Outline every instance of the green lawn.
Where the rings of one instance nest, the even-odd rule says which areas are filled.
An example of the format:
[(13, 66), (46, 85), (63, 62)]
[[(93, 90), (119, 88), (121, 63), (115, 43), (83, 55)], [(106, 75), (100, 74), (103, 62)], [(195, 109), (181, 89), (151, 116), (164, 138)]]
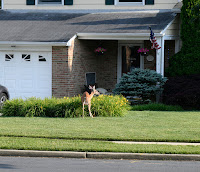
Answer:
[(75, 139), (116, 140), (151, 141), (172, 141), (195, 142), (200, 142), (200, 112), (166, 112), (144, 111), (141, 112), (137, 111), (129, 111), (128, 114), (123, 117), (113, 117), (79, 118), (35, 118), (13, 117), (0, 117), (0, 136), (18, 136), (39, 137), (56, 138)]
[(143, 141), (167, 141), (196, 142), (200, 142), (200, 112), (169, 112), (147, 111), (129, 111), (128, 114), (123, 117), (112, 117), (80, 118), (35, 118), (13, 117), (0, 117), (0, 148), (13, 149), (25, 149), (48, 150), (65, 150), (88, 151), (104, 151), (127, 152), (143, 152), (166, 153), (196, 153), (200, 154), (200, 146), (177, 146), (155, 145), (130, 145), (110, 143), (109, 140), (120, 140)]
[(34, 138), (26, 138), (4, 137), (0, 137), (0, 148), (3, 149), (7, 149), (28, 150), (36, 150), (61, 151), (65, 151), (98, 152), (118, 152), (139, 153), (145, 153), (178, 154), (200, 154), (200, 146), (181, 146), (159, 145), (139, 145), (119, 144), (106, 141), (83, 140), (74, 140), (56, 139)]

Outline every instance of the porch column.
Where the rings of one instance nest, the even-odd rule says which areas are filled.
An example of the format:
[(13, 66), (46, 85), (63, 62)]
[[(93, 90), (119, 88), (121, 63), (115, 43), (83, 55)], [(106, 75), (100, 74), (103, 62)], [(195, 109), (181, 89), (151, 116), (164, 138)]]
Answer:
[(157, 39), (157, 43), (158, 43), (160, 47), (161, 45), (161, 49), (156, 50), (156, 72), (162, 74), (160, 75), (164, 76), (164, 37), (158, 37)]

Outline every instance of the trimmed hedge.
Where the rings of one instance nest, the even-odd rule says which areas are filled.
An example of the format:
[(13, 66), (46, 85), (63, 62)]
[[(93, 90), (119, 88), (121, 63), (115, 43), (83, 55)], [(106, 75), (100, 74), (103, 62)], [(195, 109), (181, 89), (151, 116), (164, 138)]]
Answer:
[[(5, 116), (11, 116), (34, 117), (62, 117), (66, 118), (73, 117), (78, 117), (82, 116), (82, 107), (81, 98), (82, 97), (78, 96), (77, 97), (57, 98), (47, 98), (43, 99), (35, 98), (30, 98), (25, 100), (21, 99), (16, 99), (10, 100), (6, 102), (5, 103), (1, 111), (4, 117)], [(123, 116), (124, 112), (129, 108), (129, 103), (124, 97), (120, 96), (117, 96), (101, 95), (97, 97), (94, 97), (92, 100), (91, 112), (96, 116)], [(88, 107), (86, 105), (85, 108), (85, 112), (86, 110), (85, 116), (88, 111)]]
[(165, 104), (174, 105), (179, 105), (183, 107), (185, 109), (189, 109), (200, 110), (200, 74), (197, 75), (183, 76), (169, 78), (169, 79), (165, 85), (164, 87), (163, 96), (163, 101)]

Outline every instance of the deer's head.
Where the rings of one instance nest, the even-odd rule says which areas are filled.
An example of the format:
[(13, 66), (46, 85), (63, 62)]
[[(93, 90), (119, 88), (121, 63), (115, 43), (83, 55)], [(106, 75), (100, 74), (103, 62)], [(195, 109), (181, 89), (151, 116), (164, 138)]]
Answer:
[(95, 86), (90, 86), (89, 84), (89, 88), (91, 91), (92, 92), (97, 95), (101, 95), (100, 94), (95, 88)]

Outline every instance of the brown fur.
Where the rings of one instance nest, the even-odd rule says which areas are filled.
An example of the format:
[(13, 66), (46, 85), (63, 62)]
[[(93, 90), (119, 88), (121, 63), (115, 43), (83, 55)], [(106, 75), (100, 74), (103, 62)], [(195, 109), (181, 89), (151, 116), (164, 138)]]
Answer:
[(95, 91), (95, 86), (93, 87), (89, 86), (91, 89), (92, 87), (92, 91), (90, 95), (88, 92), (84, 92), (81, 98), (82, 103), (83, 107), (83, 118), (84, 116), (84, 105), (88, 105), (88, 108), (90, 116), (93, 118), (93, 115), (91, 113), (91, 99), (93, 98), (94, 94), (100, 95), (98, 94), (100, 94), (96, 89)]

